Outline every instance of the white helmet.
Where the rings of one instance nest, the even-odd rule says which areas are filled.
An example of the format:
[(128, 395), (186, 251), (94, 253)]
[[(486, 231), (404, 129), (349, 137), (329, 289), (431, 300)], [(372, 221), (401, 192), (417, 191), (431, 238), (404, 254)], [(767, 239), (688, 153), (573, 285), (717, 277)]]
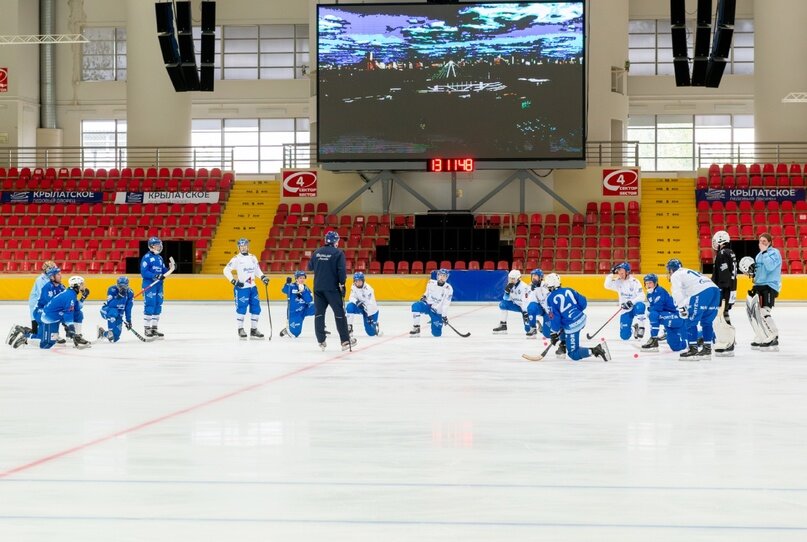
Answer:
[(715, 233), (712, 238), (712, 246), (715, 251), (719, 250), (721, 246), (730, 243), (730, 235), (726, 231), (720, 230)]
[(79, 276), (71, 276), (69, 279), (68, 283), (70, 288), (73, 288), (77, 286), (80, 288), (84, 283), (84, 281), (83, 277)]
[(749, 256), (744, 256), (740, 261), (738, 265), (739, 269), (743, 274), (750, 275), (754, 273), (755, 269), (755, 259)]
[(512, 269), (508, 274), (508, 281), (511, 282), (515, 282), (519, 280), (521, 280), (520, 279), (522, 275), (520, 271), (516, 269)]
[(549, 273), (544, 279), (543, 284), (549, 291), (553, 291), (561, 286), (561, 279), (559, 275), (555, 273)]

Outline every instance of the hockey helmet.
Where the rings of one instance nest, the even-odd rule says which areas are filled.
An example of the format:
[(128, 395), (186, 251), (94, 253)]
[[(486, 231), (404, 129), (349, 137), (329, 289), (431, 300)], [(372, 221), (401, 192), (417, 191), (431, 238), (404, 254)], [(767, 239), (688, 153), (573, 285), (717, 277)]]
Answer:
[(340, 237), (337, 231), (331, 230), (333, 231), (328, 231), (325, 235), (325, 244), (328, 245), (337, 246), (340, 239)]
[(536, 275), (542, 278), (543, 278), (544, 274), (542, 270), (540, 268), (536, 268), (531, 271), (531, 276), (536, 276)]
[(643, 280), (645, 283), (650, 282), (655, 283), (653, 284), (658, 285), (658, 276), (654, 273), (650, 273), (646, 275), (645, 275)]
[(54, 267), (48, 269), (45, 273), (48, 278), (52, 279), (57, 275), (61, 273), (61, 269), (58, 267), (54, 266)]
[(749, 256), (744, 256), (740, 261), (738, 265), (739, 270), (744, 274), (749, 275), (754, 274), (755, 270), (755, 259)]
[(116, 285), (121, 292), (125, 292), (128, 291), (130, 282), (127, 276), (120, 276), (117, 280)]
[(77, 275), (69, 277), (68, 283), (69, 287), (77, 291), (84, 285), (84, 281), (83, 277)]
[(681, 261), (682, 260), (675, 258), (668, 260), (666, 267), (669, 274), (671, 275), (684, 266)]
[(619, 269), (624, 269), (627, 274), (631, 274), (631, 267), (629, 263), (624, 261), (616, 265), (612, 268), (615, 274)]
[(544, 282), (544, 286), (550, 291), (554, 290), (561, 287), (561, 279), (559, 275), (555, 273), (551, 273), (545, 276)]
[(362, 271), (358, 271), (354, 273), (353, 277), (354, 283), (360, 280), (363, 284), (365, 280), (365, 275)]
[(163, 245), (161, 241), (158, 237), (154, 236), (154, 237), (149, 238), (147, 243), (149, 250), (157, 254), (162, 253)]
[(513, 283), (519, 281), (522, 275), (520, 271), (516, 269), (512, 269), (508, 274), (508, 281)]
[(43, 263), (42, 268), (42, 272), (47, 275), (48, 270), (52, 268), (57, 268), (57, 264), (53, 261), (49, 260), (44, 262)]
[(441, 268), (436, 271), (436, 275), (439, 276), (439, 275), (443, 275), (447, 277), (450, 275), (450, 271), (448, 269), (444, 268)]
[(307, 276), (306, 272), (302, 270), (299, 270), (294, 273), (295, 280), (301, 278), (299, 277), (306, 278)]
[(715, 251), (719, 250), (722, 246), (730, 243), (730, 235), (725, 231), (721, 230), (714, 233), (712, 240), (712, 246)]
[(240, 253), (244, 254), (248, 254), (249, 250), (249, 240), (245, 238), (240, 238), (237, 242), (237, 246), (239, 250)]

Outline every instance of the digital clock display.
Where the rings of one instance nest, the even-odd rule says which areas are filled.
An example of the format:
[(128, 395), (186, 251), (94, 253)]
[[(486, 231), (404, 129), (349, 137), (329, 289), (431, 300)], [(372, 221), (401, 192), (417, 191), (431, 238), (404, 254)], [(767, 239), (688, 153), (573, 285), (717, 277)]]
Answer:
[(432, 172), (473, 172), (475, 168), (475, 160), (472, 158), (433, 158), (428, 160), (427, 167), (427, 171)]

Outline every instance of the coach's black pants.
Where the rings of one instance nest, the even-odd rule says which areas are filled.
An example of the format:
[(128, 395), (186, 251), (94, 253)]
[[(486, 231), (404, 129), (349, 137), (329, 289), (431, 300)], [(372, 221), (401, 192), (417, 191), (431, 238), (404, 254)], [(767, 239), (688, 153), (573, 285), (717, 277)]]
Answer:
[(325, 312), (328, 306), (333, 310), (335, 317), (337, 331), (342, 343), (349, 341), (349, 336), (342, 294), (338, 291), (314, 291), (315, 315), (315, 319), (314, 326), (316, 338), (319, 344), (325, 342), (326, 337), (325, 330)]

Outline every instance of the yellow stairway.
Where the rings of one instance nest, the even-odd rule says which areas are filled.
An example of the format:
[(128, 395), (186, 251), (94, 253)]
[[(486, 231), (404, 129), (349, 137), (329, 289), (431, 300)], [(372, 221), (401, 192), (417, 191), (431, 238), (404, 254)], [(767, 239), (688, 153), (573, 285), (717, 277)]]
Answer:
[(280, 181), (246, 181), (238, 180), (234, 184), (209, 250), (202, 266), (202, 273), (207, 274), (221, 273), (224, 267), (237, 250), (236, 243), (239, 238), (244, 237), (250, 240), (250, 251), (259, 258), (273, 222), (280, 198)]
[(695, 179), (687, 178), (644, 178), (641, 182), (641, 273), (666, 274), (665, 264), (672, 258), (679, 258), (687, 268), (700, 270), (695, 189)]

